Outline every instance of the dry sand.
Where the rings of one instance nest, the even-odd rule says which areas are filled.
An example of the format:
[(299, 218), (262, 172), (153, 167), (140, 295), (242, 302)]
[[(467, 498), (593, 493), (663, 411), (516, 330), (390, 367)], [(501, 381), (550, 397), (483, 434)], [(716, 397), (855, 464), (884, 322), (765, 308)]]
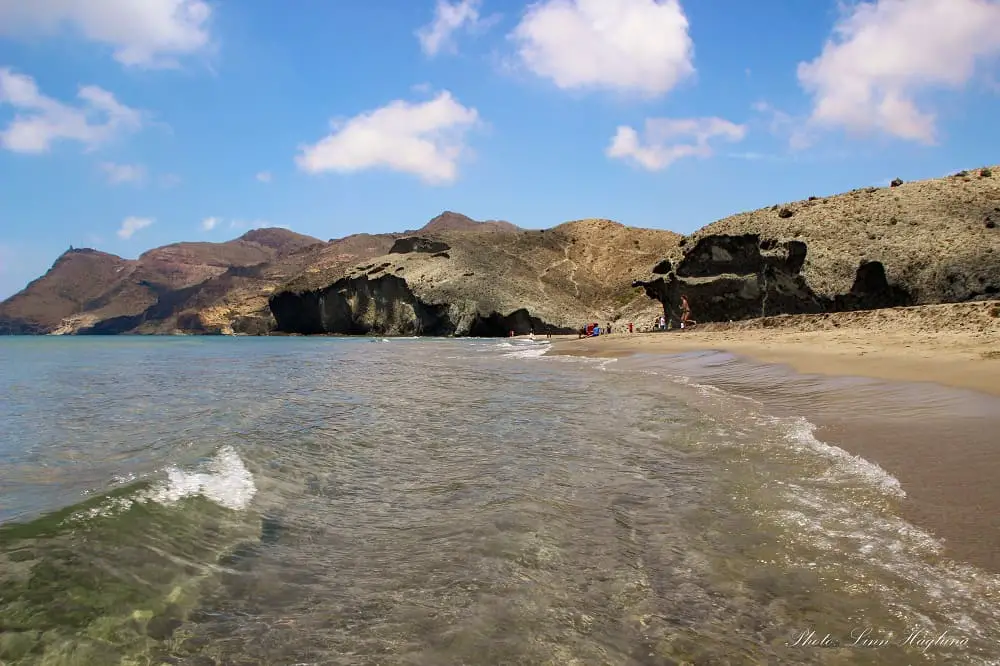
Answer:
[(992, 301), (817, 315), (795, 315), (727, 324), (698, 325), (693, 330), (619, 334), (589, 339), (563, 338), (555, 342), (551, 353), (583, 356), (620, 357), (638, 353), (675, 353), (697, 350), (719, 350), (765, 362), (787, 364), (799, 372), (832, 375), (851, 375), (899, 381), (921, 381), (974, 390), (1000, 396), (1000, 301)]

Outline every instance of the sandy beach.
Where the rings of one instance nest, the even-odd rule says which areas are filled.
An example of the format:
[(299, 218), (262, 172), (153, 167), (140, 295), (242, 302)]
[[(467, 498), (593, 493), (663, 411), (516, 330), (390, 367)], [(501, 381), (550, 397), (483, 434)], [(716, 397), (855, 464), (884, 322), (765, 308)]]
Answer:
[(619, 357), (642, 353), (665, 354), (699, 350), (719, 350), (769, 363), (785, 364), (802, 373), (857, 376), (899, 381), (932, 382), (951, 387), (969, 389), (1000, 396), (1000, 302), (993, 301), (818, 315), (794, 315), (726, 324), (707, 324), (684, 330), (620, 334), (588, 339), (564, 337), (554, 343), (552, 353), (596, 357)]

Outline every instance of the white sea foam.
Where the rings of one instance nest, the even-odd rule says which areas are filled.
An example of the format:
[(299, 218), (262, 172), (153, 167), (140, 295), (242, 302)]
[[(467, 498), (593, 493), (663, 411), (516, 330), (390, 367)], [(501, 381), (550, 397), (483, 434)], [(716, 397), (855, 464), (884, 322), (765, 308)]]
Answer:
[(199, 495), (211, 500), (224, 507), (235, 510), (240, 510), (247, 507), (257, 491), (252, 475), (234, 449), (227, 445), (221, 449), (206, 465), (204, 471), (187, 471), (174, 466), (167, 470), (168, 479), (165, 484), (159, 486), (150, 493), (149, 499), (161, 503), (169, 504), (184, 498)]
[[(883, 492), (901, 498), (905, 497), (905, 492), (897, 479), (877, 464), (860, 456), (854, 455), (839, 447), (821, 441), (814, 436), (816, 426), (804, 418), (788, 419), (779, 419), (772, 417), (761, 417), (772, 422), (782, 423), (786, 432), (786, 439), (794, 446), (817, 453), (838, 464), (839, 472), (854, 475), (863, 479)], [(826, 473), (824, 478), (831, 480), (835, 478), (837, 472), (831, 470)]]
[(514, 358), (538, 358), (544, 355), (550, 348), (550, 343), (546, 340), (514, 339), (512, 340), (499, 343), (495, 346), (501, 349), (512, 349), (516, 351), (509, 351), (503, 354), (505, 357)]
[(136, 503), (155, 502), (161, 504), (172, 504), (184, 498), (200, 495), (228, 509), (241, 510), (247, 507), (257, 491), (253, 476), (235, 450), (227, 444), (202, 466), (193, 470), (185, 470), (173, 465), (164, 470), (167, 478), (158, 482), (146, 490), (130, 496), (109, 498), (96, 507), (72, 515), (68, 520), (83, 520), (111, 516), (126, 511)]
[(521, 349), (516, 351), (506, 352), (503, 356), (510, 358), (538, 358), (544, 355), (548, 351), (548, 347), (545, 345), (538, 345), (540, 346)]

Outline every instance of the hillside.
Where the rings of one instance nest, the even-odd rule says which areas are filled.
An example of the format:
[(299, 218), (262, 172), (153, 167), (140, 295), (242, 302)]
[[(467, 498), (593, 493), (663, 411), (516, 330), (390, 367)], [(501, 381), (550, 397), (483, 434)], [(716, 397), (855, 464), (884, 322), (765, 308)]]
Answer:
[(573, 331), (586, 321), (603, 321), (648, 310), (652, 303), (631, 285), (647, 266), (675, 247), (681, 237), (673, 232), (630, 228), (609, 220), (580, 220), (545, 230), (481, 233), (458, 230), (399, 237), (385, 253), (338, 275), (337, 271), (307, 272), (272, 297), (270, 305), (280, 331), (306, 333), (350, 333), (504, 335), (511, 329), (525, 334), (530, 330)]
[(1000, 168), (981, 168), (944, 178), (907, 183), (897, 180), (891, 187), (858, 189), (838, 196), (816, 197), (735, 215), (712, 223), (684, 239), (640, 284), (676, 319), (680, 294), (687, 293), (697, 320), (723, 321), (778, 314), (812, 313), (966, 301), (998, 297), (1000, 284)]
[[(0, 304), (0, 333), (44, 333), (60, 325), (63, 318), (101, 305), (100, 297), (112, 293), (123, 285), (135, 268), (135, 263), (110, 254), (90, 249), (71, 249), (59, 256), (45, 275), (33, 281), (23, 290)], [(116, 305), (124, 313), (136, 307), (145, 307), (146, 301), (144, 294), (121, 294)]]
[(687, 294), (699, 321), (726, 321), (781, 314), (801, 314), (988, 299), (1000, 294), (1000, 178), (988, 167), (943, 178), (807, 199), (726, 217), (684, 238), (669, 231), (632, 228), (607, 219), (577, 220), (543, 230), (525, 230), (503, 221), (480, 222), (447, 210), (416, 231), (386, 234), (358, 234), (325, 242), (282, 229), (257, 229), (227, 243), (180, 243), (150, 250), (133, 261), (93, 250), (70, 250), (43, 276), (0, 305), (0, 332), (29, 333), (251, 333), (442, 334), (502, 335), (511, 330), (574, 330), (586, 321), (634, 321), (641, 326), (663, 311), (676, 320), (680, 294)]
[[(147, 251), (134, 261), (90, 249), (72, 249), (60, 256), (46, 273), (0, 305), (0, 333), (79, 332), (94, 328), (93, 332), (121, 332), (145, 325), (149, 332), (159, 331), (158, 322), (183, 313), (185, 302), (204, 303), (214, 300), (203, 293), (231, 296), (231, 292), (249, 282), (262, 281), (260, 276), (274, 271), (271, 287), (301, 270), (304, 259), (324, 245), (323, 241), (282, 229), (253, 230), (237, 239), (222, 243), (178, 243)], [(260, 303), (265, 307), (267, 294)]]

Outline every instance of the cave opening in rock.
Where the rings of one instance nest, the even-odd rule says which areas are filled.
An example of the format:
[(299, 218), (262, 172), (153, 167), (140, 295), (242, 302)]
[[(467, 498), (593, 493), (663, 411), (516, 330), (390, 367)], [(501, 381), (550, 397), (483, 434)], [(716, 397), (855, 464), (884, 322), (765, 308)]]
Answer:
[(472, 337), (507, 337), (512, 330), (517, 335), (525, 335), (533, 332), (537, 335), (543, 335), (547, 333), (558, 334), (569, 334), (574, 332), (572, 328), (554, 326), (545, 322), (539, 318), (531, 315), (527, 309), (523, 308), (514, 311), (505, 316), (495, 312), (485, 316), (478, 315), (470, 327), (468, 335)]

